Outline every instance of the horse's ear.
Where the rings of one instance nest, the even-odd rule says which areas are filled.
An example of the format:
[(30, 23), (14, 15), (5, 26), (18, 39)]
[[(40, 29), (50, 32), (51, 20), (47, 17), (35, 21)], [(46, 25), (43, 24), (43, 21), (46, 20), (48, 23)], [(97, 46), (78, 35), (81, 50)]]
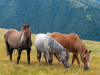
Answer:
[(86, 55), (87, 51), (87, 49), (85, 52)]
[(70, 51), (68, 50), (67, 50), (68, 52)]
[(24, 26), (23, 23), (22, 26)]
[(30, 27), (30, 24), (28, 24), (28, 27)]
[(89, 52), (90, 54), (92, 50), (90, 50)]

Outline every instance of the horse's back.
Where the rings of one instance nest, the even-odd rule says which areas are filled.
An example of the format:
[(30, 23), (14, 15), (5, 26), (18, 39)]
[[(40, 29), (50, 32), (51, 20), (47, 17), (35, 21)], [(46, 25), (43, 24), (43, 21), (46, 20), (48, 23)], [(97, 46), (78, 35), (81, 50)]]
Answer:
[(37, 43), (39, 41), (43, 41), (43, 40), (46, 35), (47, 34), (37, 34), (35, 38), (35, 43)]
[(18, 32), (18, 31), (14, 29), (11, 29), (7, 31), (4, 36), (6, 42), (8, 42), (8, 44), (12, 47), (16, 48), (18, 43), (18, 41), (20, 37), (20, 32)]
[(12, 29), (8, 30), (5, 34), (5, 36), (9, 37), (11, 35), (15, 35), (16, 33), (20, 33), (18, 31), (14, 29)]
[(52, 33), (46, 33), (52, 37), (57, 39), (57, 36), (59, 38), (63, 35), (61, 33), (56, 32)]
[(68, 41), (69, 39), (68, 35), (63, 34), (56, 32), (48, 34), (49, 35), (58, 42), (65, 48), (67, 48), (69, 45)]
[(36, 49), (40, 51), (45, 52), (44, 45), (44, 39), (46, 35), (47, 34), (37, 34), (35, 38), (35, 45)]
[(77, 35), (74, 33), (69, 34), (67, 35), (68, 34), (63, 34), (56, 32), (52, 33), (47, 34), (49, 35), (58, 42), (65, 48), (71, 51), (72, 53), (72, 48), (73, 46), (72, 47), (73, 43), (72, 45), (73, 40), (79, 35)]

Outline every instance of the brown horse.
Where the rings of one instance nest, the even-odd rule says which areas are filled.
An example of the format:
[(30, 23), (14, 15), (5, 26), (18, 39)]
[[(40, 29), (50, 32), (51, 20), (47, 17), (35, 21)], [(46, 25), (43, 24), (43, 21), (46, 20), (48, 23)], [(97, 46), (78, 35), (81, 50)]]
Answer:
[(14, 49), (17, 49), (18, 51), (17, 64), (19, 63), (20, 57), (22, 50), (26, 49), (27, 51), (27, 56), (28, 64), (30, 64), (30, 54), (32, 43), (31, 37), (31, 33), (30, 24), (27, 24), (23, 25), (22, 23), (22, 27), (21, 32), (16, 31), (18, 30), (12, 29), (8, 30), (5, 34), (4, 37), (6, 48), (7, 56), (11, 55), (10, 56), (10, 60), (12, 60), (12, 53)]
[[(81, 57), (81, 61), (83, 62), (85, 70), (86, 68), (86, 71), (89, 67), (89, 62), (91, 50), (89, 52), (86, 46), (85, 46), (83, 42), (82, 44), (82, 42), (79, 37), (79, 36), (74, 33), (68, 34), (70, 35), (63, 34), (56, 32), (52, 33), (46, 33), (49, 35), (62, 45), (62, 46), (68, 50), (70, 50), (68, 51), (73, 53), (72, 64), (73, 64), (75, 59), (76, 59), (80, 67), (80, 62), (78, 57), (78, 53), (79, 53)], [(56, 56), (57, 58), (57, 53)]]

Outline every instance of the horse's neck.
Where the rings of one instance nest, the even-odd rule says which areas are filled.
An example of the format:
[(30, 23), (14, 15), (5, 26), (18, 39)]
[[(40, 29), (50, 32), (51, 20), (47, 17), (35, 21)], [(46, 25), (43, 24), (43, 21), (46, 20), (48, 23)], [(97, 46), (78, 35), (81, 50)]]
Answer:
[(82, 55), (81, 48), (82, 41), (81, 43), (81, 41), (78, 37), (74, 37), (74, 39), (71, 44), (72, 44), (72, 49), (73, 49), (81, 55)]
[(29, 44), (30, 40), (30, 38), (27, 38), (26, 40), (26, 44)]
[(54, 44), (55, 46), (54, 47), (55, 49), (58, 53), (64, 49), (62, 46), (63, 45), (60, 45), (56, 40)]
[(31, 29), (29, 29), (29, 39), (31, 39)]
[(87, 50), (86, 46), (82, 43), (80, 47), (79, 45), (77, 48), (77, 52), (81, 55), (83, 55), (83, 53)]
[(61, 52), (57, 53), (61, 56), (63, 53), (63, 51), (59, 51)]
[(19, 39), (20, 37), (19, 41), (20, 40), (22, 36), (22, 32), (19, 32)]
[(63, 50), (58, 53), (61, 57), (62, 54), (65, 54), (66, 51)]
[(47, 40), (46, 43), (47, 41), (50, 46), (50, 48), (52, 48), (55, 52), (59, 53), (62, 48), (60, 44), (51, 37), (49, 36), (46, 37)]

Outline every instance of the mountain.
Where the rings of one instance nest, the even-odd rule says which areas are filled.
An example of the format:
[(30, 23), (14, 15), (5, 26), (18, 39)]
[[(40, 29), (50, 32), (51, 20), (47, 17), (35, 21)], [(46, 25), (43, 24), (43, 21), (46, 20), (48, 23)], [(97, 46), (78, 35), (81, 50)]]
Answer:
[[(0, 26), (1, 28), (12, 29), (16, 29), (20, 31), (22, 27), (21, 25), (22, 23), (25, 24), (30, 23), (31, 27), (32, 33), (36, 34), (39, 33), (56, 32), (58, 32), (66, 34), (74, 33), (78, 34), (81, 39), (92, 40), (100, 41), (100, 22), (100, 11), (99, 7), (95, 7), (91, 5), (90, 5), (87, 3), (91, 0), (85, 0), (85, 2), (81, 2), (84, 0), (0, 0)], [(96, 1), (91, 1), (94, 2)]]
[(100, 0), (94, 0), (96, 1), (100, 3)]
[(76, 0), (82, 2), (83, 3), (93, 7), (98, 8), (100, 9), (100, 4), (98, 0)]

